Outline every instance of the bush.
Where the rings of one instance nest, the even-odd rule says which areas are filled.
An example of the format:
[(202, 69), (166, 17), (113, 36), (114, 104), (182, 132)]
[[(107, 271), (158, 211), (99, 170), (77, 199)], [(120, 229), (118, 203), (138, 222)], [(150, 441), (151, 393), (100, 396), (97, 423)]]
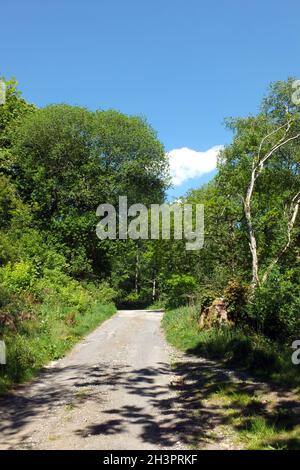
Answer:
[(231, 280), (226, 287), (223, 294), (227, 310), (229, 317), (234, 323), (238, 325), (242, 325), (248, 323), (247, 304), (248, 297), (249, 293), (249, 289), (247, 285), (237, 280)]
[(102, 303), (109, 303), (113, 302), (116, 298), (117, 296), (117, 292), (112, 288), (111, 288), (107, 282), (103, 281), (103, 282), (95, 284), (90, 283), (86, 284), (86, 288)]
[(10, 302), (10, 298), (11, 298), (10, 294), (7, 288), (2, 284), (0, 284), (0, 309), (4, 307)]
[(5, 374), (15, 383), (24, 381), (29, 377), (34, 367), (35, 363), (35, 356), (33, 351), (26, 337), (15, 333), (14, 337), (10, 336), (5, 337), (7, 354), (7, 363), (5, 367)]
[(178, 274), (174, 274), (166, 280), (165, 285), (165, 292), (167, 296), (168, 302), (169, 307), (177, 307), (184, 304), (188, 303), (190, 297), (195, 293), (197, 284), (195, 279), (193, 276), (185, 274), (180, 275)]
[(35, 252), (36, 239), (31, 240), (27, 240), (27, 247), (18, 248), (18, 253), (22, 252), (24, 259), (20, 259), (14, 263), (10, 261), (4, 266), (0, 267), (0, 338), (5, 340), (7, 348), (7, 364), (0, 368), (0, 393), (5, 392), (11, 384), (26, 381), (37, 370), (49, 361), (61, 357), (80, 338), (98, 325), (116, 310), (112, 302), (116, 292), (106, 283), (97, 284), (76, 281), (63, 271), (64, 258), (57, 254), (51, 249)]
[(274, 270), (270, 276), (267, 283), (256, 290), (254, 300), (249, 306), (249, 314), (255, 324), (257, 331), (276, 341), (289, 344), (295, 339), (299, 339), (300, 335), (300, 296), (299, 292), (300, 276), (300, 268), (287, 271), (283, 276), (278, 270)]
[(4, 287), (14, 293), (19, 293), (28, 290), (33, 284), (35, 280), (35, 273), (33, 265), (28, 261), (21, 261), (14, 264), (8, 263), (5, 267), (1, 268), (0, 273), (0, 279), (2, 282)]
[[(114, 304), (102, 304), (92, 295), (90, 300), (81, 312), (62, 303), (58, 297), (55, 301), (52, 297), (42, 303), (31, 306), (34, 312), (32, 316), (22, 318), (21, 311), (20, 299), (15, 303), (8, 303), (9, 313), (12, 318), (19, 317), (19, 321), (13, 321), (13, 329), (6, 325), (0, 328), (1, 339), (5, 340), (7, 352), (7, 364), (0, 369), (0, 392), (4, 392), (11, 384), (25, 381), (31, 377), (37, 370), (50, 360), (58, 359), (84, 335), (88, 333), (113, 314), (115, 310)], [(15, 309), (17, 314), (12, 313)]]

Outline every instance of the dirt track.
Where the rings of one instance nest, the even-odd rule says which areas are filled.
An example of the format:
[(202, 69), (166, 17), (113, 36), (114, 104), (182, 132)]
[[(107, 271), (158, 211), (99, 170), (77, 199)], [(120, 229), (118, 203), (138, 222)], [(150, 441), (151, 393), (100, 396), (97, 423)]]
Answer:
[[(278, 416), (287, 421), (294, 433), (266, 443), (271, 446), (282, 445), (300, 449), (300, 442), (298, 433), (300, 409), (298, 396), (291, 392), (252, 380), (242, 372), (226, 369), (216, 362), (194, 356), (176, 352), (167, 345), (160, 327), (162, 313), (151, 311), (120, 311), (80, 343), (64, 358), (52, 364), (31, 383), (17, 388), (13, 393), (0, 400), (0, 449), (79, 449), (126, 450), (145, 449), (149, 450), (172, 449), (235, 449), (244, 448), (244, 444), (237, 438), (237, 433), (253, 413), (271, 422)], [(217, 393), (224, 384), (248, 396), (247, 406), (233, 397), (229, 406)]]
[(160, 327), (161, 313), (146, 311), (120, 311), (111, 319), (107, 321), (78, 345), (64, 358), (53, 364), (32, 383), (19, 388), (0, 404), (0, 449), (76, 449), (175, 449), (181, 447), (179, 435), (178, 422), (175, 411), (175, 392), (170, 385), (172, 378), (169, 349), (164, 340)]

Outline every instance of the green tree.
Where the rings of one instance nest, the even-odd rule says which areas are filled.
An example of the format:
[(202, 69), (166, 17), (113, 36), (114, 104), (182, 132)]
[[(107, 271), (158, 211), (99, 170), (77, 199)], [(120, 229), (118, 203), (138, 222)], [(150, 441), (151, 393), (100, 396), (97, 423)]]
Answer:
[(5, 85), (5, 102), (0, 105), (0, 172), (7, 174), (13, 174), (15, 160), (15, 156), (11, 149), (11, 136), (12, 132), (21, 122), (24, 117), (35, 109), (33, 105), (27, 103), (21, 96), (21, 94), (17, 87), (17, 81), (14, 79), (6, 80), (0, 77), (1, 81), (3, 81)]
[(73, 274), (80, 277), (93, 272), (98, 275), (105, 274), (109, 268), (106, 245), (97, 239), (95, 229), (97, 222), (95, 211), (100, 203), (111, 203), (117, 206), (119, 195), (128, 196), (128, 203), (139, 202), (145, 203), (162, 201), (167, 182), (167, 160), (162, 146), (151, 127), (140, 117), (130, 117), (114, 111), (98, 111), (94, 113), (83, 108), (64, 105), (53, 105), (36, 111), (25, 118), (15, 132), (13, 137), (14, 151), (17, 156), (16, 174), (18, 188), (23, 199), (33, 207), (36, 224), (39, 228), (56, 234), (59, 242), (65, 245), (65, 253), (74, 269)]
[(248, 238), (251, 256), (251, 284), (253, 288), (266, 281), (271, 271), (281, 258), (288, 250), (296, 238), (297, 228), (297, 217), (299, 209), (300, 199), (299, 145), (300, 139), (300, 120), (299, 109), (295, 106), (288, 107), (292, 91), (291, 81), (274, 83), (271, 87), (270, 94), (263, 102), (262, 111), (258, 116), (245, 118), (232, 119), (228, 122), (228, 126), (235, 131), (235, 136), (232, 144), (222, 153), (219, 168), (220, 174), (219, 179), (225, 191), (234, 199), (236, 193), (241, 200), (245, 218), (243, 226)]

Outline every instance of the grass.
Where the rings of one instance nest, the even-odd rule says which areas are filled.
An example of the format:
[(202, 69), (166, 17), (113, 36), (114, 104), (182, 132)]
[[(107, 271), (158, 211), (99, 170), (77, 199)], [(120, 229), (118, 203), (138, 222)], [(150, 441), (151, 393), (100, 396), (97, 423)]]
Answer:
[(7, 355), (7, 364), (0, 369), (0, 394), (5, 393), (13, 385), (17, 383), (22, 383), (32, 378), (36, 373), (40, 369), (49, 362), (60, 358), (78, 342), (82, 338), (111, 316), (116, 310), (114, 304), (104, 304), (96, 301), (86, 306), (84, 311), (79, 312), (70, 307), (52, 302), (43, 304), (37, 307), (34, 320), (24, 321), (17, 332), (5, 331), (3, 337), (6, 343)]
[(274, 425), (270, 425), (266, 422), (265, 418), (259, 416), (253, 418), (247, 426), (247, 428), (241, 432), (241, 439), (244, 440), (246, 445), (249, 450), (264, 450), (271, 449), (282, 450), (283, 448), (273, 443), (276, 440), (278, 440), (278, 433), (277, 433)]
[[(291, 352), (272, 344), (266, 339), (235, 328), (200, 330), (197, 321), (197, 313), (193, 308), (183, 307), (165, 312), (163, 320), (163, 327), (168, 341), (174, 346), (187, 353), (218, 360), (218, 368), (211, 365), (202, 368), (192, 363), (174, 364), (175, 373), (187, 379), (187, 385), (177, 383), (179, 396), (190, 396), (193, 403), (195, 420), (199, 420), (200, 425), (209, 410), (219, 424), (216, 433), (223, 427), (237, 448), (273, 450), (300, 449), (300, 431), (299, 414), (293, 411), (299, 406), (299, 394), (287, 388), (300, 385), (299, 368), (291, 363)], [(228, 366), (232, 369), (242, 369), (247, 372), (249, 380), (243, 380), (239, 374), (228, 375), (220, 365)], [(250, 380), (251, 375), (260, 378), (261, 382)], [(210, 440), (214, 439), (207, 431), (203, 431)], [(201, 437), (196, 435), (196, 442), (200, 442)], [(219, 438), (217, 434), (215, 438), (217, 443)]]
[(153, 303), (152, 303), (149, 305), (147, 305), (146, 310), (164, 310), (165, 308), (165, 302), (162, 302), (158, 301)]
[(259, 403), (259, 399), (256, 397), (238, 389), (237, 384), (230, 382), (226, 382), (222, 384), (218, 384), (217, 389), (214, 393), (211, 394), (211, 398), (216, 400), (222, 401), (227, 404), (235, 404), (241, 407), (245, 407), (251, 404)]
[(167, 311), (164, 316), (163, 321), (163, 327), (168, 341), (177, 348), (188, 353), (220, 360), (226, 365), (242, 369), (262, 379), (266, 379), (285, 386), (296, 387), (300, 387), (300, 381), (299, 366), (292, 364), (291, 357), (292, 351), (286, 347), (280, 346), (261, 336), (235, 328), (213, 328), (209, 330), (200, 330), (198, 325), (196, 309), (186, 307), (182, 307), (177, 309)]
[(300, 427), (296, 416), (288, 409), (272, 409), (272, 405), (268, 410), (268, 405), (265, 400), (258, 396), (253, 396), (253, 394), (240, 389), (240, 384), (227, 384), (227, 386), (222, 386), (219, 391), (212, 395), (211, 400), (222, 401), (226, 404), (228, 420), (227, 425), (229, 425), (235, 433), (237, 439), (247, 450), (281, 450), (300, 449)]
[(76, 405), (72, 403), (70, 403), (65, 406), (65, 411), (69, 412), (74, 410), (76, 409)]

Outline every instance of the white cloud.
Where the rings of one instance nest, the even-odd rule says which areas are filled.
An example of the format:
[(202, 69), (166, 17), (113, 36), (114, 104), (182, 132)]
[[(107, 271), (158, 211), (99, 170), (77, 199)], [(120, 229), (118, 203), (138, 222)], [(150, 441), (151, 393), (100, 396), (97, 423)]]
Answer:
[(175, 186), (179, 186), (185, 181), (192, 178), (201, 176), (214, 170), (217, 164), (217, 156), (224, 146), (219, 145), (202, 152), (193, 150), (186, 147), (172, 150), (167, 153), (169, 159), (172, 181)]

